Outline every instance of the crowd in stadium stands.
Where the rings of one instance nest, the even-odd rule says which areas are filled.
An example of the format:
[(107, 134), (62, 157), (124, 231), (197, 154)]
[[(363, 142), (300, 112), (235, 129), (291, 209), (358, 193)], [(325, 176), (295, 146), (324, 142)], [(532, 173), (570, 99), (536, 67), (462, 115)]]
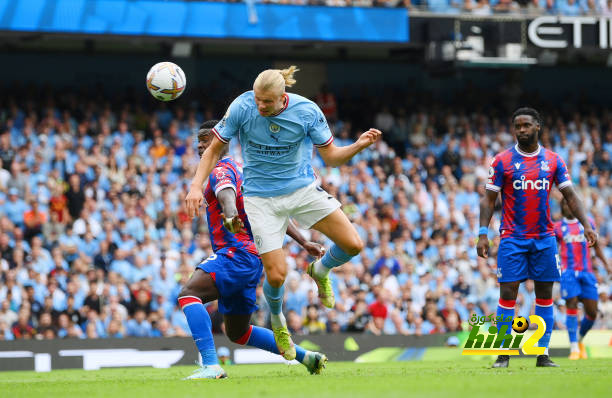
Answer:
[(404, 7), (408, 9), (448, 14), (469, 13), (477, 15), (510, 14), (556, 14), (569, 16), (590, 15), (599, 15), (612, 16), (612, 0), (499, 0), (255, 0), (255, 3), (290, 4), (299, 5), (312, 5), (342, 7), (380, 7), (393, 8)]
[[(217, 112), (183, 109), (179, 103), (147, 113), (140, 106), (81, 99), (77, 95), (64, 93), (54, 101), (41, 94), (0, 103), (0, 308), (0, 339), (109, 338), (132, 336), (184, 336), (190, 333), (185, 317), (177, 305), (177, 295), (198, 263), (212, 253), (205, 218), (189, 219), (182, 202), (198, 161), (194, 138), (199, 124)], [(374, 125), (384, 131), (385, 141), (358, 155), (350, 165), (327, 169), (319, 158), (314, 159), (324, 187), (338, 198), (366, 244), (362, 254), (332, 273), (337, 305), (332, 311), (319, 305), (314, 282), (303, 272), (311, 259), (297, 244), (286, 238), (289, 268), (284, 309), (291, 332), (298, 334), (360, 332), (376, 334), (428, 334), (466, 330), (470, 314), (485, 315), (495, 312), (499, 292), (494, 268), (498, 235), (491, 231), (492, 251), (489, 260), (477, 258), (475, 247), (480, 200), (492, 155), (514, 144), (505, 119), (486, 112), (467, 113), (458, 108), (439, 104), (430, 108), (385, 108), (372, 112)], [(597, 226), (608, 259), (612, 253), (612, 113), (575, 113), (564, 119), (548, 114), (541, 141), (566, 159), (574, 183)], [(357, 132), (338, 109), (341, 100), (325, 90), (316, 99), (329, 120), (339, 146), (350, 143)], [(612, 328), (612, 292), (608, 273), (596, 259), (593, 264), (599, 283), (599, 315), (594, 328)], [(533, 283), (522, 284), (517, 304), (521, 315), (534, 313)], [(564, 329), (565, 307), (556, 283), (554, 295), (557, 328)], [(252, 321), (263, 326), (270, 318), (263, 294), (258, 290), (259, 309)], [(213, 302), (208, 307), (216, 334), (223, 331), (222, 317)], [(330, 245), (318, 232), (303, 231), (309, 239)], [(239, 160), (238, 142), (232, 142), (231, 151)], [(552, 200), (553, 214), (559, 218), (558, 203)], [(500, 215), (496, 215), (492, 231), (498, 228)]]

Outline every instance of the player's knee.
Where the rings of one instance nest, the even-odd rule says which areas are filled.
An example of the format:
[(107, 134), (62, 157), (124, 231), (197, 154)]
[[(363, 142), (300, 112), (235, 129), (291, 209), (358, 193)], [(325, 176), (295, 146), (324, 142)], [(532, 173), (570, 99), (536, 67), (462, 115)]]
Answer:
[(352, 256), (356, 256), (357, 255), (362, 251), (364, 247), (364, 243), (363, 242), (359, 236), (355, 236), (349, 243), (348, 247), (345, 249), (346, 253)]
[(191, 288), (187, 285), (186, 285), (182, 287), (178, 295), (178, 299), (180, 299), (183, 297), (189, 296), (196, 297), (200, 297), (200, 295), (195, 290)]
[(586, 308), (585, 311), (586, 316), (591, 320), (594, 321), (597, 317), (597, 311), (596, 309)]
[(274, 269), (276, 270), (268, 270), (266, 271), (267, 279), (268, 282), (272, 287), (277, 288), (282, 286), (283, 285), (286, 278), (286, 274), (287, 274), (286, 270), (278, 269)]
[(226, 325), (226, 336), (234, 343), (243, 345), (246, 344), (245, 339), (245, 335), (248, 333), (249, 329), (248, 327), (244, 328), (227, 327)]

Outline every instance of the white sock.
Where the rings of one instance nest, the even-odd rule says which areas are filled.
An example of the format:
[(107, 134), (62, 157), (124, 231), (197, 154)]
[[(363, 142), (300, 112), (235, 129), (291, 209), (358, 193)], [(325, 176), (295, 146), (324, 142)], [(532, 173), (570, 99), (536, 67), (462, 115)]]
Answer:
[(573, 352), (579, 352), (579, 349), (578, 342), (571, 342), (570, 345), (570, 351)]
[(544, 354), (542, 355), (547, 355), (548, 357), (549, 353), (549, 350), (547, 346), (544, 351)]
[(323, 265), (321, 259), (317, 259), (314, 264), (313, 269), (314, 267), (314, 274), (319, 277), (326, 277), (329, 273), (331, 269)]
[(276, 314), (271, 314), (271, 324), (273, 329), (275, 329), (281, 327), (286, 327), (286, 320), (282, 312), (280, 314), (274, 315)]
[(314, 356), (312, 351), (306, 351), (302, 364), (306, 366), (310, 365), (310, 363), (314, 360)]
[(579, 339), (578, 342), (581, 343), (582, 343), (585, 336), (579, 335)]

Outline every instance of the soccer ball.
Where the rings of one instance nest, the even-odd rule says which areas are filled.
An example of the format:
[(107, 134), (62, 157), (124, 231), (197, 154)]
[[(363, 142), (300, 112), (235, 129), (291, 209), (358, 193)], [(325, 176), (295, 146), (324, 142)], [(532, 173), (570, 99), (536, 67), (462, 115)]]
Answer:
[(146, 78), (146, 86), (150, 93), (157, 99), (161, 101), (171, 101), (176, 99), (184, 92), (186, 84), (186, 78), (184, 73), (180, 67), (171, 62), (161, 62), (154, 65), (149, 71)]
[(515, 317), (512, 324), (512, 327), (515, 332), (521, 334), (525, 332), (528, 328), (529, 324), (526, 318), (524, 317)]

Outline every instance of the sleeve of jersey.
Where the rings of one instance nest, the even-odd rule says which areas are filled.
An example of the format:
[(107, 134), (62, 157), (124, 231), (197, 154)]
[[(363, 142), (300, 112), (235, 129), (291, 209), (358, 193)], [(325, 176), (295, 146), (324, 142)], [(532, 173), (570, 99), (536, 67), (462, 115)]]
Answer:
[(222, 190), (226, 188), (232, 188), (236, 193), (236, 179), (234, 174), (229, 169), (221, 167), (217, 167), (212, 171), (210, 178), (210, 183), (211, 189), (215, 194), (215, 196)]
[(501, 161), (498, 157), (495, 157), (489, 169), (487, 183), (485, 187), (488, 190), (492, 191), (497, 192), (501, 191), (501, 189), (503, 182), (503, 165)]
[(559, 189), (562, 189), (568, 186), (572, 185), (572, 183), (566, 164), (560, 156), (557, 156), (557, 165), (555, 175), (555, 181)]
[(325, 117), (324, 115), (317, 105), (312, 104), (314, 114), (309, 124), (308, 129), (308, 133), (315, 147), (324, 147), (332, 143), (334, 139)]
[(237, 98), (231, 103), (226, 112), (223, 118), (215, 126), (212, 130), (216, 137), (222, 142), (227, 144), (230, 140), (236, 136), (239, 130), (240, 122), (240, 98)]

